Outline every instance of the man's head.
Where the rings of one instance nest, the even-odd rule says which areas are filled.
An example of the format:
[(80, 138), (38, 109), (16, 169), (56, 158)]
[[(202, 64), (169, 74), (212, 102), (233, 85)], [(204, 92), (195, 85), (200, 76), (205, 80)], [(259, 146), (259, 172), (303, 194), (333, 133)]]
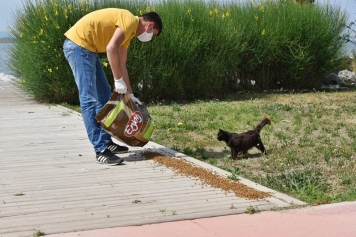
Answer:
[(154, 31), (154, 36), (158, 36), (162, 32), (163, 26), (162, 21), (159, 15), (155, 12), (149, 12), (144, 14), (143, 13), (142, 17), (145, 22), (149, 22), (150, 24), (148, 25), (153, 25), (153, 30), (155, 31), (156, 29), (156, 35)]

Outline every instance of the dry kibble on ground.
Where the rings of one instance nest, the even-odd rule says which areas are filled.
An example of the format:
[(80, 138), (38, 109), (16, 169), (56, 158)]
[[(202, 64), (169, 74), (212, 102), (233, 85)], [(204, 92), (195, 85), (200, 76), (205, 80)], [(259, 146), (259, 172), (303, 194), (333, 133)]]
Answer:
[(184, 175), (191, 177), (197, 178), (201, 181), (203, 185), (209, 185), (215, 188), (219, 188), (227, 192), (233, 192), (238, 197), (250, 199), (261, 199), (266, 198), (272, 195), (269, 193), (256, 190), (241, 183), (240, 182), (231, 180), (207, 169), (197, 166), (184, 160), (165, 156), (159, 153), (147, 151), (141, 154), (147, 159), (152, 160), (158, 163), (162, 164), (171, 169), (177, 174)]

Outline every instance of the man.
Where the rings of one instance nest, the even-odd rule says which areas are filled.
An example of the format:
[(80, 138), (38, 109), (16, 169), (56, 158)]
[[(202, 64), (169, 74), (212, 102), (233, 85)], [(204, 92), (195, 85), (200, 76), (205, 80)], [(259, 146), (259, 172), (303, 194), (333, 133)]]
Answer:
[(126, 66), (128, 47), (132, 39), (136, 36), (140, 41), (145, 42), (150, 41), (153, 36), (158, 36), (162, 30), (162, 22), (160, 16), (154, 12), (150, 12), (139, 17), (124, 9), (110, 8), (95, 11), (88, 14), (83, 17), (65, 33), (66, 38), (63, 49), (65, 56), (73, 72), (78, 89), (81, 110), (88, 137), (93, 146), (96, 153), (96, 161), (103, 164), (114, 165), (122, 163), (123, 159), (114, 154), (127, 152), (128, 148), (123, 146), (119, 146), (112, 141), (110, 135), (105, 132), (96, 121), (95, 116), (109, 100), (111, 96), (111, 88), (107, 80), (103, 70), (102, 65), (97, 53), (106, 52), (111, 67), (115, 82), (115, 90), (121, 94), (129, 93), (133, 102), (142, 104), (133, 94), (128, 73)]

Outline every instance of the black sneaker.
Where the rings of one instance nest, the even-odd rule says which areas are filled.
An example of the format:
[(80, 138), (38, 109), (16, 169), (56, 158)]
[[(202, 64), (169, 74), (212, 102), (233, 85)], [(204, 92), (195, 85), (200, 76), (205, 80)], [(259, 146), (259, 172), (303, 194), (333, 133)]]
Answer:
[(97, 152), (96, 155), (96, 159), (97, 163), (105, 164), (110, 165), (117, 165), (122, 163), (123, 161), (123, 159), (113, 154), (109, 149), (106, 149), (102, 152)]
[(109, 142), (108, 144), (107, 142), (107, 147), (112, 153), (117, 154), (121, 153), (125, 153), (129, 151), (128, 147), (124, 146), (119, 146), (121, 145), (116, 144), (113, 142)]

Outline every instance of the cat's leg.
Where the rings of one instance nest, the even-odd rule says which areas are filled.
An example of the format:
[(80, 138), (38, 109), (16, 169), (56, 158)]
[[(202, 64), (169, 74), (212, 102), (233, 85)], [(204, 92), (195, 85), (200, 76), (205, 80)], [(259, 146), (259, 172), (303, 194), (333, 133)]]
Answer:
[(233, 159), (237, 159), (238, 151), (236, 148), (231, 149), (232, 152), (231, 157)]
[(257, 150), (258, 148), (262, 153), (267, 154), (264, 146), (260, 138), (258, 138), (258, 144), (256, 146)]

